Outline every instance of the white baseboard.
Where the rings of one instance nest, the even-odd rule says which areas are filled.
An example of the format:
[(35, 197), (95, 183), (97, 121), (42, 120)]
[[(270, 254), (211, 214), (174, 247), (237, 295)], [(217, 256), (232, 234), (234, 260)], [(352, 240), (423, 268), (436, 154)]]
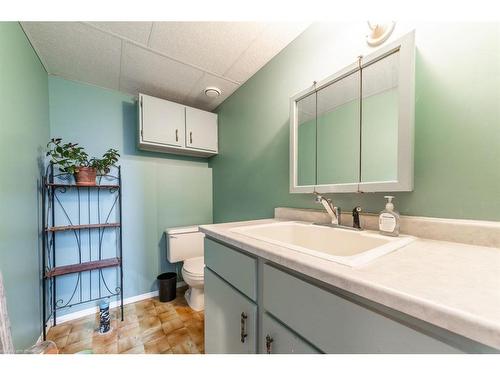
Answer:
[[(57, 323), (60, 324), (87, 316), (95, 314), (99, 312), (99, 306), (93, 307), (81, 310), (71, 313), (63, 315), (57, 317)], [(158, 291), (150, 292), (126, 298), (123, 300), (123, 304), (125, 305), (133, 303), (158, 296), (159, 292)], [(120, 306), (120, 300), (110, 302), (110, 309)], [(183, 281), (181, 281), (176, 284), (177, 288), (185, 286), (187, 284)], [(47, 332), (52, 326), (52, 320), (47, 321)], [(38, 339), (37, 343), (43, 342), (43, 332)]]

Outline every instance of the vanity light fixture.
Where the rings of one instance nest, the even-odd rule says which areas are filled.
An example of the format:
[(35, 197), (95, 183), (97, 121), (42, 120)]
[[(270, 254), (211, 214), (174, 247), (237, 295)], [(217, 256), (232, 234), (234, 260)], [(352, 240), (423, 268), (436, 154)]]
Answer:
[(389, 38), (393, 31), (396, 23), (395, 21), (392, 21), (384, 23), (380, 23), (369, 21), (368, 20), (368, 24), (370, 31), (366, 38), (367, 44), (372, 47), (377, 46), (381, 44)]
[(211, 98), (215, 98), (220, 96), (221, 95), (221, 91), (219, 88), (215, 87), (207, 87), (204, 92), (207, 97)]

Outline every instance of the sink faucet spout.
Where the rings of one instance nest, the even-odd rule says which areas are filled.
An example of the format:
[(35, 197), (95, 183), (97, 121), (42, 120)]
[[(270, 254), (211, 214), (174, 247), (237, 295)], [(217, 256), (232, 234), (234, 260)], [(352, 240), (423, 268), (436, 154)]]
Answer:
[(316, 203), (321, 203), (331, 218), (331, 224), (340, 225), (340, 208), (333, 205), (332, 200), (324, 197), (318, 193), (314, 191), (315, 197), (315, 198)]

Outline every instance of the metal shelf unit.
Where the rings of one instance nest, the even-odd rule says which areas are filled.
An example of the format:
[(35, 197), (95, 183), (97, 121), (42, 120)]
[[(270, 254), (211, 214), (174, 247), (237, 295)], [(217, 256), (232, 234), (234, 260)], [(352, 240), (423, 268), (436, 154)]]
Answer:
[[(45, 341), (48, 322), (52, 319), (52, 326), (57, 324), (57, 311), (105, 298), (118, 297), (120, 302), (121, 321), (124, 317), (123, 302), (122, 226), (122, 200), (121, 167), (112, 167), (113, 173), (98, 176), (96, 186), (81, 186), (76, 184), (72, 175), (67, 173), (55, 173), (53, 165), (49, 165), (43, 178), (42, 189), (42, 269), (43, 337)], [(58, 297), (55, 280), (59, 277), (72, 274), (76, 275), (75, 284), (69, 296)], [(109, 250), (103, 244), (104, 234), (114, 230), (114, 256), (105, 256), (105, 252)], [(75, 250), (72, 256), (79, 260), (69, 264), (60, 264), (56, 261), (60, 256), (62, 251), (68, 256), (67, 252)], [(109, 278), (104, 278), (103, 269), (116, 268), (116, 287), (109, 286)], [(55, 245), (60, 242), (58, 236), (73, 236), (75, 245), (68, 247), (68, 237), (64, 242), (63, 250)], [(105, 209), (105, 200), (109, 205), (108, 210)]]

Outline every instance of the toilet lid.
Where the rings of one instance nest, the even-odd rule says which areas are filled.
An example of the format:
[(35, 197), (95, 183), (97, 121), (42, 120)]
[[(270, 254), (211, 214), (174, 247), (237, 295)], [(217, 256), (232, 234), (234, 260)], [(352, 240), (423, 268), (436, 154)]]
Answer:
[(184, 270), (190, 273), (195, 274), (203, 274), (204, 270), (204, 257), (202, 256), (203, 257), (198, 257), (185, 260), (183, 266)]

